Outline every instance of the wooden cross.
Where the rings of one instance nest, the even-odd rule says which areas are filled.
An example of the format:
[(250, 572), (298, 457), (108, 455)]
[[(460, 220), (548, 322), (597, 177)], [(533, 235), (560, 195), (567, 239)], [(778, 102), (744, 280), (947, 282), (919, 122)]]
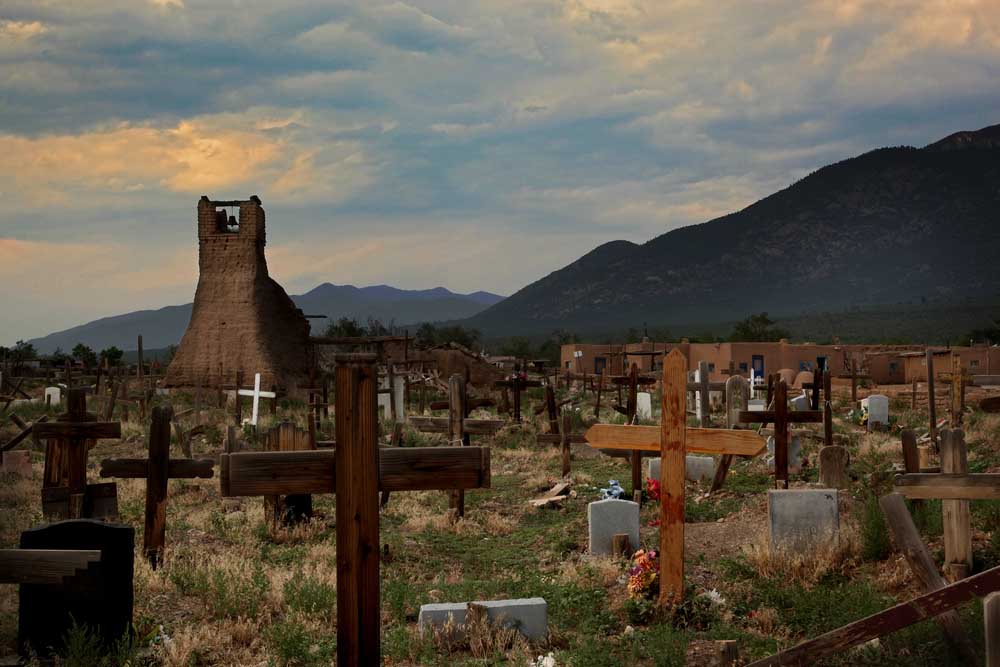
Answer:
[(777, 377), (774, 384), (773, 401), (773, 409), (766, 411), (739, 411), (739, 423), (774, 423), (774, 447), (775, 481), (776, 489), (780, 485), (787, 490), (789, 481), (788, 462), (789, 425), (793, 423), (821, 423), (824, 419), (824, 413), (820, 411), (803, 411), (789, 412), (787, 400), (787, 383)]
[(335, 400), (336, 450), (268, 452), (244, 452), (221, 455), (220, 493), (225, 497), (267, 495), (336, 493), (337, 596), (337, 667), (380, 665), (379, 515), (378, 491), (397, 491), (490, 488), (490, 448), (472, 447), (378, 448), (377, 388), (378, 380), (374, 353), (337, 355)]
[(838, 377), (842, 379), (851, 379), (851, 399), (852, 403), (857, 403), (857, 388), (858, 380), (864, 380), (871, 379), (871, 375), (859, 373), (858, 364), (852, 359), (849, 365), (849, 373)]
[(245, 389), (237, 389), (236, 403), (237, 405), (237, 414), (241, 414), (240, 403), (240, 396), (247, 396), (252, 397), (252, 414), (250, 422), (253, 426), (257, 426), (259, 410), (259, 402), (261, 397), (265, 398), (276, 399), (277, 395), (276, 391), (261, 391), (260, 387), (261, 379), (260, 373), (255, 373), (254, 386), (253, 390)]
[(943, 529), (945, 552), (945, 566), (955, 580), (967, 576), (972, 566), (971, 518), (969, 500), (1000, 499), (1000, 474), (968, 474), (968, 462), (963, 430), (957, 429), (945, 429), (940, 432), (941, 466), (942, 474), (910, 473), (896, 477), (894, 481), (896, 491), (909, 498), (922, 499), (938, 498), (942, 500)]
[(709, 382), (709, 370), (707, 361), (700, 361), (698, 370), (699, 380), (694, 382), (690, 382), (686, 384), (687, 391), (695, 393), (700, 403), (700, 413), (698, 414), (700, 421), (702, 427), (709, 427), (711, 423), (710, 391), (724, 391), (726, 387), (725, 382)]
[(556, 444), (560, 445), (562, 454), (562, 476), (565, 477), (570, 474), (570, 464), (571, 444), (585, 444), (587, 439), (585, 434), (572, 432), (572, 421), (571, 414), (567, 411), (563, 411), (561, 416), (562, 426), (559, 432), (546, 434), (538, 434), (535, 441), (540, 444)]
[(663, 371), (660, 427), (644, 426), (596, 424), (586, 432), (587, 445), (600, 449), (623, 449), (660, 452), (661, 459), (660, 540), (660, 590), (658, 602), (660, 606), (675, 605), (683, 602), (685, 457), (688, 451), (749, 456), (756, 456), (765, 450), (765, 443), (755, 432), (748, 431), (696, 428), (687, 428), (686, 422), (687, 360), (676, 347), (664, 360)]
[(86, 394), (82, 388), (72, 388), (67, 391), (67, 412), (59, 416), (56, 421), (36, 422), (33, 426), (34, 436), (47, 441), (43, 482), (43, 507), (49, 515), (53, 514), (53, 506), (58, 505), (60, 514), (63, 506), (62, 497), (66, 496), (65, 513), (67, 518), (82, 518), (86, 512), (84, 504), (88, 493), (87, 474), (87, 453), (99, 438), (121, 438), (121, 422), (98, 422), (95, 415), (86, 411)]
[(43, 423), (48, 421), (48, 415), (41, 416), (36, 422), (30, 423), (25, 422), (15, 413), (10, 413), (9, 418), (21, 431), (0, 448), (0, 452), (5, 452), (14, 448), (33, 433), (33, 428), (35, 423)]
[(105, 478), (146, 478), (144, 551), (151, 565), (155, 570), (165, 544), (167, 488), (168, 479), (213, 478), (213, 459), (173, 459), (169, 457), (170, 432), (173, 409), (170, 405), (153, 407), (149, 436), (149, 459), (106, 459), (101, 462), (100, 477)]
[(514, 421), (521, 422), (521, 394), (526, 388), (543, 386), (541, 381), (522, 378), (519, 365), (516, 365), (514, 373), (506, 380), (496, 381), (492, 384), (496, 388), (510, 388), (513, 399), (513, 415)]
[(970, 374), (961, 366), (961, 357), (954, 353), (951, 357), (951, 372), (941, 375), (950, 382), (950, 416), (952, 429), (961, 426), (964, 413), (965, 393), (965, 388), (974, 384)]

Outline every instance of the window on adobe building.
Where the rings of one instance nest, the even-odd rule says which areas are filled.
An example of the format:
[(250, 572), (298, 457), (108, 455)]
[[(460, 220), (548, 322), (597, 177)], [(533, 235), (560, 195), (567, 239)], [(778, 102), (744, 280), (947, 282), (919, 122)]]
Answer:
[(970, 360), (969, 365), (970, 368), (975, 368), (979, 367), (979, 360), (973, 359), (974, 360)]
[(739, 368), (740, 372), (744, 373), (748, 372), (748, 364), (745, 362), (740, 362), (739, 364)]
[(595, 357), (595, 374), (601, 375), (604, 373), (607, 363), (607, 359), (604, 357)]

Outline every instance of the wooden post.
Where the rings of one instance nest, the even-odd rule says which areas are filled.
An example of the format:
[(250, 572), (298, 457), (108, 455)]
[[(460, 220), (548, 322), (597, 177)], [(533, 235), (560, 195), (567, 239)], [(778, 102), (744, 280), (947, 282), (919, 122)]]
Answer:
[[(920, 451), (918, 447), (916, 433), (911, 429), (905, 429), (901, 431), (901, 441), (905, 473), (919, 473), (921, 468), (920, 459)], [(912, 500), (914, 509), (923, 505), (925, 501), (918, 499)]]
[(938, 442), (936, 410), (935, 389), (935, 380), (933, 364), (933, 351), (927, 348), (925, 355), (927, 372), (928, 404), (930, 427), (930, 434), (931, 442), (936, 446)]
[(242, 369), (236, 372), (235, 411), (235, 425), (240, 428), (242, 424), (242, 402), (239, 390), (242, 386), (243, 382), (243, 373)]
[(337, 355), (335, 398), (336, 447), (335, 452), (337, 597), (337, 667), (358, 667), (380, 664), (379, 516), (378, 511), (379, 470), (378, 461), (377, 374), (374, 354)]
[[(969, 500), (943, 499), (942, 503), (945, 555), (945, 570), (951, 581), (956, 581), (971, 574), (972, 560), (971, 525)], [(967, 454), (963, 431), (956, 429), (945, 429), (940, 432), (941, 466), (943, 474), (964, 474), (968, 472)]]
[(513, 399), (514, 421), (520, 423), (521, 419), (521, 383), (519, 367), (515, 364), (515, 372), (512, 379), (512, 389)]
[(555, 434), (559, 434), (559, 418), (556, 406), (555, 393), (551, 384), (547, 383), (545, 387), (545, 401), (547, 414), (549, 422), (549, 433)]
[(154, 570), (165, 543), (167, 487), (170, 437), (170, 427), (173, 414), (172, 406), (158, 406), (153, 408), (149, 436), (149, 460), (147, 474), (144, 539), (144, 550)]
[(826, 446), (834, 446), (833, 435), (832, 410), (832, 402), (831, 395), (832, 383), (831, 374), (828, 368), (823, 371), (824, 397), (824, 442)]
[(684, 599), (684, 515), (686, 426), (687, 360), (676, 347), (663, 360), (663, 384), (661, 402), (661, 460), (660, 479), (661, 489), (660, 512), (660, 585), (658, 605), (662, 607), (678, 604)]
[(915, 377), (912, 380), (912, 391), (911, 410), (916, 410), (917, 406), (917, 381)]
[[(466, 405), (466, 389), (464, 376), (454, 373), (449, 379), (449, 438), (451, 446), (465, 446), (470, 444), (468, 436), (464, 432), (464, 420), (467, 414)], [(456, 511), (458, 517), (464, 517), (464, 490), (452, 490), (450, 494), (450, 508)]]
[(774, 445), (775, 479), (775, 487), (787, 489), (789, 484), (788, 461), (788, 448), (789, 436), (787, 424), (787, 386), (784, 380), (777, 379), (774, 385), (774, 403), (775, 422)]
[(604, 382), (604, 375), (603, 373), (598, 376), (598, 381), (596, 393), (596, 400), (595, 404), (594, 413), (595, 418), (599, 418), (601, 398)]
[(394, 385), (395, 379), (393, 365), (391, 359), (386, 362), (387, 379), (389, 394), (390, 416), (393, 421), (397, 421), (398, 415)]
[[(140, 400), (139, 406), (140, 412), (140, 419), (144, 422), (146, 418), (146, 397), (144, 371), (143, 345), (142, 336), (138, 334), (137, 341), (137, 359), (138, 363), (137, 372), (137, 378), (139, 386)], [(129, 397), (126, 395), (126, 399)]]
[(328, 392), (329, 384), (329, 379), (325, 372), (322, 376), (322, 389), (323, 411), (323, 419), (329, 419), (329, 396)]
[(964, 403), (963, 378), (962, 374), (961, 359), (958, 354), (952, 354), (951, 359), (950, 417), (952, 429), (958, 428), (962, 425)]
[(841, 446), (824, 446), (820, 451), (820, 483), (822, 487), (837, 489), (845, 488), (847, 484), (846, 469), (849, 457), (847, 449)]
[(994, 592), (983, 598), (983, 611), (985, 634), (986, 667), (1000, 667), (1000, 592)]
[(699, 372), (699, 385), (698, 394), (701, 406), (700, 423), (700, 427), (709, 427), (711, 423), (710, 385), (708, 361), (703, 360), (699, 362), (698, 374)]
[[(946, 584), (938, 571), (933, 559), (922, 540), (905, 503), (903, 496), (897, 493), (892, 493), (878, 499), (897, 549), (904, 555), (913, 573), (920, 583), (923, 592), (928, 593), (944, 588)], [(970, 665), (976, 663), (975, 652), (968, 637), (963, 628), (957, 612), (949, 611), (936, 618), (952, 642)]]
[(562, 415), (562, 428), (560, 432), (562, 461), (562, 476), (567, 478), (570, 474), (570, 463), (571, 453), (570, 446), (571, 424), (571, 417), (569, 412), (565, 411)]

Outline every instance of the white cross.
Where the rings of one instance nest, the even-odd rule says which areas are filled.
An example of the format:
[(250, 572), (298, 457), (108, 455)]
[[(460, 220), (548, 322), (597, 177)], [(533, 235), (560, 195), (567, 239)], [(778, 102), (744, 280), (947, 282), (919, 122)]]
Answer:
[(238, 389), (237, 394), (238, 394), (237, 401), (239, 396), (253, 396), (252, 415), (250, 422), (253, 426), (257, 426), (258, 416), (259, 400), (261, 397), (268, 398), (276, 398), (276, 392), (260, 391), (260, 381), (261, 377), (259, 373), (255, 373), (254, 390), (242, 389)]

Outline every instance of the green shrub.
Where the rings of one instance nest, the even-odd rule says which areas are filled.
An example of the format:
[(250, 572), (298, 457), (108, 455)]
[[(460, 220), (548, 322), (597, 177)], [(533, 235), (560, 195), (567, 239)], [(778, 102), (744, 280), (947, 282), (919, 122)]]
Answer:
[(867, 495), (862, 515), (860, 528), (862, 547), (862, 557), (866, 560), (881, 560), (887, 557), (891, 550), (891, 544), (888, 529), (885, 522), (876, 495)]
[(258, 564), (249, 576), (235, 576), (231, 573), (221, 570), (213, 571), (211, 577), (211, 588), (209, 594), (209, 604), (216, 617), (246, 617), (251, 618), (257, 616), (269, 588), (269, 582), (262, 568)]
[(291, 609), (308, 614), (315, 614), (328, 618), (332, 617), (336, 608), (336, 590), (333, 586), (309, 577), (297, 576), (288, 580), (284, 586), (284, 596), (287, 606)]
[(331, 640), (315, 640), (301, 623), (296, 620), (283, 620), (270, 628), (267, 634), (267, 642), (274, 656), (270, 662), (271, 667), (310, 667), (324, 665), (328, 665), (335, 652), (335, 642)]

